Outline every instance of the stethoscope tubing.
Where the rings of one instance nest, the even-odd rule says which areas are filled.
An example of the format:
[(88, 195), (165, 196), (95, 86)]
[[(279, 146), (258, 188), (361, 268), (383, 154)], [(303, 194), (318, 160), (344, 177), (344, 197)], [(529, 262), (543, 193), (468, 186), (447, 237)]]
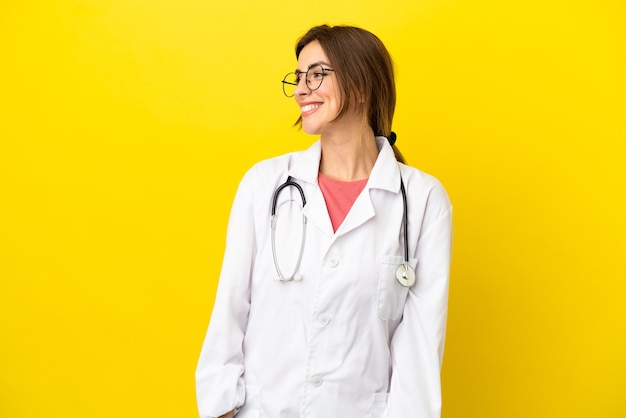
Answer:
[(408, 253), (409, 255), (408, 240), (408, 209), (406, 192), (402, 178), (401, 177), (400, 189), (402, 194), (403, 200), (403, 239), (404, 255), (404, 259), (405, 267), (408, 267), (409, 260)]
[(271, 214), (272, 218), (275, 218), (275, 214), (276, 210), (277, 202), (279, 195), (282, 190), (287, 187), (292, 186), (296, 187), (300, 194), (302, 202), (302, 207), (306, 206), (306, 200), (305, 195), (301, 186), (297, 183), (292, 181), (290, 176), (288, 176), (287, 180), (276, 189), (274, 193), (273, 198), (271, 209)]
[(304, 245), (306, 238), (306, 216), (302, 212), (302, 228), (300, 248), (297, 262), (291, 275), (287, 276), (283, 275), (278, 262), (276, 248), (275, 229), (276, 231), (276, 209), (278, 197), (280, 193), (284, 188), (292, 186), (296, 187), (301, 197), (302, 203), (302, 210), (306, 204), (306, 199), (302, 188), (298, 183), (291, 181), (291, 176), (288, 176), (286, 182), (279, 186), (274, 193), (271, 209), (271, 242), (273, 259), (277, 275), (275, 279), (277, 281), (288, 281), (293, 280), (298, 281), (302, 279), (301, 275), (298, 274), (297, 271), (300, 265), (304, 250)]

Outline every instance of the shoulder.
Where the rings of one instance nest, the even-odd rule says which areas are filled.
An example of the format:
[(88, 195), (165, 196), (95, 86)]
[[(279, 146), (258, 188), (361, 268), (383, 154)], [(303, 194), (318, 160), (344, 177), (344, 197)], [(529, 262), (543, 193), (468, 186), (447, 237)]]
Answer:
[(433, 194), (438, 198), (449, 200), (445, 188), (441, 182), (434, 176), (414, 167), (399, 163), (401, 174), (407, 188), (417, 192)]

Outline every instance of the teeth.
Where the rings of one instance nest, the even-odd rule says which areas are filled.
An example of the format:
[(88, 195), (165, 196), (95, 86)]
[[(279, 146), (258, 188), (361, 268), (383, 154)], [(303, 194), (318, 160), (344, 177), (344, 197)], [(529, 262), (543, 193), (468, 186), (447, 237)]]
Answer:
[(306, 112), (317, 108), (321, 105), (317, 104), (310, 104), (301, 107), (301, 112)]

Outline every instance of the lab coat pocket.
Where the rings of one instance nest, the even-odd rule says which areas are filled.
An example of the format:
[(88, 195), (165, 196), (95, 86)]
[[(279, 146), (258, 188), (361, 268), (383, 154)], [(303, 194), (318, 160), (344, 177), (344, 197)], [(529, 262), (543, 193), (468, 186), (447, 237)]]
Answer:
[(384, 393), (374, 393), (372, 397), (372, 402), (371, 407), (370, 418), (381, 418), (384, 416), (387, 405), (388, 393)]
[(260, 391), (254, 387), (246, 386), (246, 395), (244, 403), (236, 414), (237, 418), (259, 418), (262, 416), (261, 412)]
[[(396, 320), (400, 318), (403, 312), (409, 288), (400, 284), (396, 278), (396, 271), (397, 267), (405, 262), (402, 256), (383, 256), (379, 274), (378, 295), (378, 314), (380, 319), (387, 320)], [(417, 259), (409, 259), (409, 265), (415, 270), (417, 263)]]

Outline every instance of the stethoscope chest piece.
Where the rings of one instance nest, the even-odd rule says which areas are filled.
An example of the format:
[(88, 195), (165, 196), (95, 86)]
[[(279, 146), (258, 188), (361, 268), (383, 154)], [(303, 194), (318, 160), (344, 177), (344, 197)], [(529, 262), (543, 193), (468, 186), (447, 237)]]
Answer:
[(410, 287), (414, 285), (416, 280), (415, 273), (412, 267), (407, 264), (400, 264), (396, 270), (396, 278), (401, 285), (406, 287)]

